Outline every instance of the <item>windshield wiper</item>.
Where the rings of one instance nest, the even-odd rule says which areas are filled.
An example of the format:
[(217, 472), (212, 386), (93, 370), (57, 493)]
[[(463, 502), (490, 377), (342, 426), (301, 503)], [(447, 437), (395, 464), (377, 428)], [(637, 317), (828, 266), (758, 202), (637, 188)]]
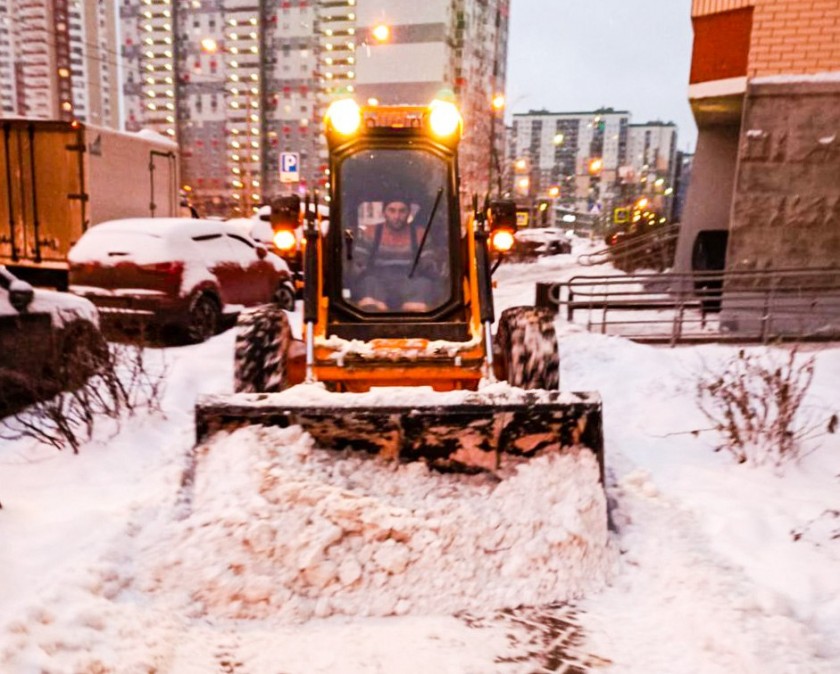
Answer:
[(412, 277), (418, 264), (437, 210), (441, 200), (444, 191), (444, 187), (440, 187), (437, 193), (432, 210), (431, 212), (419, 246), (414, 258), (412, 266), (408, 274), (408, 278)]

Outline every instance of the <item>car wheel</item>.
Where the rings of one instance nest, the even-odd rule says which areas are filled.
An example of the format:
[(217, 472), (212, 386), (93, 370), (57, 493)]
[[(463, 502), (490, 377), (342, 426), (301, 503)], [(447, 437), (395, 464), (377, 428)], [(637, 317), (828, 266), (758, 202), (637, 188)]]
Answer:
[(290, 311), (294, 310), (295, 306), (296, 298), (294, 289), (287, 283), (281, 283), (277, 288), (274, 294), (274, 302), (282, 309)]
[(506, 308), (500, 317), (496, 335), (494, 352), (498, 357), (502, 370), (501, 375), (509, 384), (526, 389), (536, 389), (555, 390), (559, 389), (559, 355), (553, 314), (544, 308), (524, 306)]
[(282, 391), (287, 385), (287, 355), (292, 339), (291, 330), (287, 314), (275, 304), (267, 304), (245, 312), (238, 318), (234, 357), (234, 387), (236, 392), (246, 392), (257, 393)]
[(221, 310), (217, 301), (210, 295), (203, 293), (196, 296), (190, 306), (189, 313), (189, 321), (186, 328), (187, 339), (192, 343), (200, 343), (215, 335), (218, 330), (221, 317)]

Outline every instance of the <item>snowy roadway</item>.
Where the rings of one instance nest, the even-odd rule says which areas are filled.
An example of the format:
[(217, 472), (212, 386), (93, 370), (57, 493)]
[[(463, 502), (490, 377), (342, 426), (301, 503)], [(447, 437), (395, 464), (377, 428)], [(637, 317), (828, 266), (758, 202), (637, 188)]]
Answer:
[[(598, 390), (603, 397), (609, 497), (618, 531), (608, 533), (586, 516), (599, 496), (587, 487), (593, 464), (585, 455), (539, 459), (497, 483), (485, 478), (428, 474), (421, 465), (398, 467), (323, 452), (299, 431), (251, 428), (217, 436), (199, 457), (197, 479), (188, 494), (180, 482), (193, 446), (192, 405), (198, 393), (223, 393), (231, 389), (233, 336), (231, 330), (201, 345), (154, 351), (149, 355), (168, 370), (164, 415), (127, 419), (120, 429), (102, 427), (77, 456), (39, 447), (30, 441), (0, 440), (0, 668), (2, 674), (158, 674), (469, 673), (594, 672), (640, 674), (837, 674), (840, 664), (840, 437), (818, 433), (806, 441), (807, 457), (782, 468), (737, 465), (726, 453), (714, 453), (715, 435), (690, 432), (710, 425), (696, 407), (694, 389), (698, 375), (731, 358), (737, 347), (656, 348), (584, 332), (560, 322), (562, 390)], [(535, 281), (566, 278), (580, 271), (571, 255), (500, 268), (496, 308), (532, 303)], [(840, 347), (809, 348), (818, 363), (805, 411), (821, 429), (830, 414), (840, 412)]]

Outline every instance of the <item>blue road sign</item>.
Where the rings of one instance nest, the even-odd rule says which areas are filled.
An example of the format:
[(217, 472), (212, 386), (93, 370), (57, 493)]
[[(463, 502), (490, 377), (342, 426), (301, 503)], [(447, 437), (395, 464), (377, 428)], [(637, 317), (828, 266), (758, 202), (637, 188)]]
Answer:
[(288, 183), (299, 182), (300, 178), (299, 167), (299, 153), (295, 152), (283, 152), (280, 156), (280, 179), (282, 183)]

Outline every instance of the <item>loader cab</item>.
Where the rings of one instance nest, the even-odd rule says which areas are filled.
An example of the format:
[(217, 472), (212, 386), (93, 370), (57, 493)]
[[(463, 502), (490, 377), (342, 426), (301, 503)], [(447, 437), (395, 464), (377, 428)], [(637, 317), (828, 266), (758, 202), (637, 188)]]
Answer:
[(462, 230), (458, 198), (457, 138), (438, 138), (429, 130), (427, 107), (360, 108), (360, 128), (352, 134), (339, 134), (327, 124), (330, 153), (330, 223), (324, 247), (324, 293), (329, 301), (328, 332), (344, 338), (367, 339), (370, 335), (467, 341), (469, 334), (464, 297), (464, 264)]

